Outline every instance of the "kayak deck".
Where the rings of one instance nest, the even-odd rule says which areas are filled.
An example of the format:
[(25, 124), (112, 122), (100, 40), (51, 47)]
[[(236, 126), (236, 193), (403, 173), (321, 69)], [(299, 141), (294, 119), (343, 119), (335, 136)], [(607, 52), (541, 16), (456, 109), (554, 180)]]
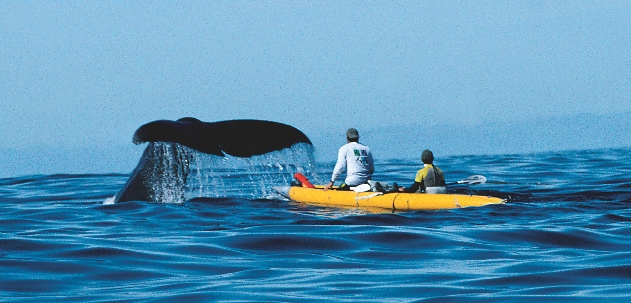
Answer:
[(293, 201), (316, 205), (327, 206), (355, 207), (364, 208), (377, 208), (397, 210), (436, 210), (483, 206), (493, 204), (503, 204), (507, 201), (500, 198), (484, 196), (455, 194), (435, 194), (413, 193), (394, 193), (362, 192), (331, 190), (324, 191), (320, 186), (313, 188), (309, 188), (297, 186), (274, 186), (273, 188), (281, 195)]

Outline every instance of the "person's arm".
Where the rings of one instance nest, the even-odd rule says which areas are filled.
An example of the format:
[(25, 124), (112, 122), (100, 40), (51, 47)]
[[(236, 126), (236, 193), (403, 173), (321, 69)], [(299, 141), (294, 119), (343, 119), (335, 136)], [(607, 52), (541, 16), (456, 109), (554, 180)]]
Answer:
[(371, 152), (368, 153), (369, 172), (371, 175), (374, 174), (375, 169), (374, 166), (374, 161), (373, 156)]
[(409, 188), (401, 187), (399, 190), (399, 191), (407, 193), (414, 193), (418, 191), (421, 186), (422, 183), (421, 182), (417, 182), (415, 181)]
[(408, 193), (414, 193), (416, 192), (420, 189), (424, 189), (424, 177), (427, 171), (426, 169), (422, 169), (417, 172), (417, 173), (415, 177), (414, 182), (409, 188), (402, 188), (398, 190), (400, 191)]
[(338, 158), (332, 174), (331, 180), (326, 186), (325, 184), (324, 190), (327, 190), (331, 188), (337, 179), (345, 169), (346, 167), (346, 154), (344, 146), (339, 149), (338, 154)]

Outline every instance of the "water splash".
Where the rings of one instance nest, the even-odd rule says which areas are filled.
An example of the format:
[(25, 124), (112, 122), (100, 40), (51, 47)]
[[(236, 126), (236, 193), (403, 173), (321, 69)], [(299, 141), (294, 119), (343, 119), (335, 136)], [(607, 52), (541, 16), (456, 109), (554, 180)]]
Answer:
[(117, 197), (113, 196), (111, 197), (106, 198), (104, 202), (103, 201), (103, 205), (111, 205), (115, 204), (115, 198)]
[(189, 172), (190, 163), (197, 152), (189, 148), (176, 143), (166, 143), (158, 142), (153, 144), (148, 150), (151, 152), (146, 153), (146, 163), (151, 163), (151, 168), (147, 170), (148, 172), (147, 184), (150, 189), (153, 201), (159, 201), (163, 203), (182, 203), (185, 199), (185, 186)]
[(271, 187), (275, 185), (292, 183), (294, 172), (300, 172), (315, 180), (320, 180), (315, 171), (315, 161), (313, 147), (308, 144), (300, 143), (285, 149), (247, 158), (228, 156), (224, 157), (202, 153), (176, 143), (154, 143), (153, 152), (147, 156), (153, 165), (150, 178), (152, 184), (148, 184), (151, 189), (153, 201), (158, 201), (162, 203), (180, 203), (196, 197), (263, 199), (275, 197), (280, 198)]

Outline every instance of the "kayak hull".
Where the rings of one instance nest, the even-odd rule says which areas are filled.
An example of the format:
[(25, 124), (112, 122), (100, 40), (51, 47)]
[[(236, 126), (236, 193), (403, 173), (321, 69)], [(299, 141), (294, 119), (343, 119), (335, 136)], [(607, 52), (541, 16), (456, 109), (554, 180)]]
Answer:
[(410, 193), (391, 193), (361, 192), (330, 190), (324, 191), (321, 186), (314, 188), (309, 188), (297, 186), (275, 186), (274, 189), (280, 194), (293, 201), (298, 202), (316, 205), (361, 208), (376, 208), (398, 210), (435, 210), (482, 206), (494, 204), (504, 204), (506, 200), (494, 197), (470, 195), (452, 194), (432, 194)]

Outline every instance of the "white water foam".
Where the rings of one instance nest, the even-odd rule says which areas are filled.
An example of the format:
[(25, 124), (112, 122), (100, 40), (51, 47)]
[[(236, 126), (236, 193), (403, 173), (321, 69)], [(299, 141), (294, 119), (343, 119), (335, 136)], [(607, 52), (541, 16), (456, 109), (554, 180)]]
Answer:
[(107, 198), (103, 203), (103, 205), (112, 205), (116, 202), (115, 201), (116, 196), (114, 196)]
[(289, 185), (293, 180), (293, 174), (299, 172), (308, 175), (315, 180), (319, 180), (314, 171), (315, 163), (312, 146), (305, 144), (296, 144), (290, 148), (285, 149), (247, 158), (228, 156), (223, 157), (195, 152), (186, 184), (186, 195), (188, 199), (196, 197), (236, 197), (252, 199), (267, 199), (271, 197), (280, 198), (271, 186), (280, 185)]
[[(144, 155), (148, 158), (147, 165), (152, 165), (146, 170), (150, 184), (145, 184), (151, 190), (151, 200), (161, 203), (182, 203), (187, 200), (198, 197), (222, 198), (226, 197), (235, 198), (258, 199), (281, 198), (271, 187), (278, 185), (289, 185), (293, 180), (293, 173), (301, 172), (317, 183), (320, 179), (315, 172), (314, 151), (312, 145), (301, 143), (295, 144), (291, 147), (261, 155), (245, 158), (230, 156), (221, 156), (206, 154), (175, 143), (166, 143), (158, 142), (153, 144), (152, 149)], [(103, 204), (114, 204), (115, 197), (107, 199)]]

